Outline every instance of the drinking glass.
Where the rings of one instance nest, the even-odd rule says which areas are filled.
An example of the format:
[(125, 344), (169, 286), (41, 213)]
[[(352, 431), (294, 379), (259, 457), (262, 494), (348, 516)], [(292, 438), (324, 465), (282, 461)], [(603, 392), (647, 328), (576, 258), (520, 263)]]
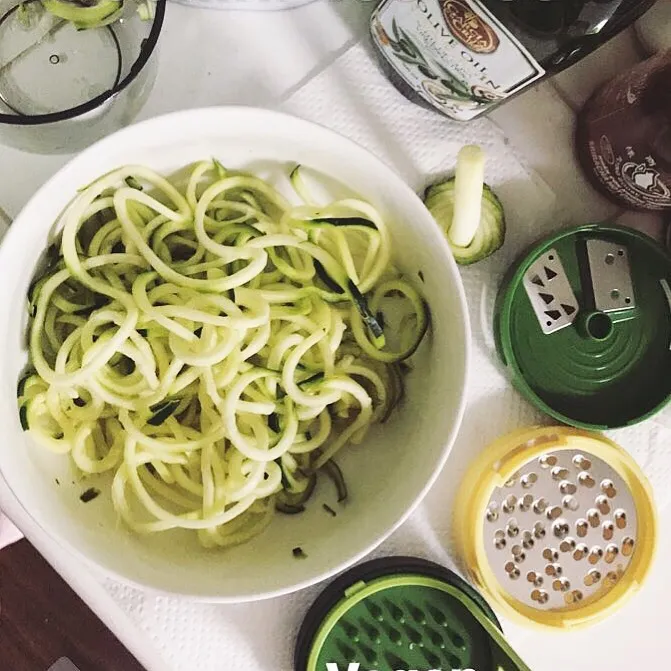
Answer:
[(107, 26), (79, 30), (72, 22), (54, 15), (45, 9), (41, 0), (0, 0), (0, 143), (38, 153), (69, 153), (79, 150), (131, 121), (145, 102), (154, 83), (157, 65), (157, 45), (164, 18), (166, 0), (158, 0), (144, 6), (143, 16), (138, 12), (139, 0), (124, 0), (119, 18)]

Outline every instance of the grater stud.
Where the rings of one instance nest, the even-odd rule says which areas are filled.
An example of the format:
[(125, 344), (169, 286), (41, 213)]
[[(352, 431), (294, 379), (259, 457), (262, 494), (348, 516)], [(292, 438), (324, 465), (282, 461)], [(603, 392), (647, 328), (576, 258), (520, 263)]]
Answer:
[(506, 514), (510, 514), (514, 511), (517, 504), (517, 497), (511, 493), (505, 500), (502, 506), (502, 511)]
[(589, 552), (588, 546), (583, 543), (577, 545), (573, 553), (573, 559), (577, 561), (581, 560), (587, 556)]
[(547, 576), (554, 577), (560, 577), (563, 572), (562, 566), (558, 563), (550, 563), (545, 568), (545, 572)]
[(552, 563), (557, 562), (559, 558), (559, 554), (557, 550), (553, 548), (546, 548), (543, 552), (543, 558)]
[(535, 501), (533, 507), (533, 512), (539, 515), (543, 514), (546, 510), (549, 504), (547, 500), (543, 497), (541, 497)]
[(603, 549), (599, 546), (593, 546), (588, 555), (588, 560), (590, 564), (595, 565), (600, 561), (603, 556)]
[(529, 550), (533, 548), (535, 541), (533, 535), (531, 531), (524, 531), (522, 537), (522, 544), (525, 550)]
[(566, 495), (562, 500), (562, 504), (564, 508), (573, 512), (577, 511), (579, 508), (579, 502), (575, 497), (571, 495)]
[(596, 497), (595, 504), (597, 508), (601, 514), (606, 515), (610, 513), (611, 509), (610, 504), (608, 499), (606, 495), (601, 495)]
[(601, 573), (595, 569), (591, 569), (585, 576), (583, 581), (585, 586), (592, 586), (597, 584), (601, 579)]
[(610, 521), (605, 521), (602, 526), (602, 535), (603, 539), (607, 541), (611, 541), (614, 535), (615, 525)]
[(566, 593), (564, 596), (564, 601), (566, 605), (571, 605), (575, 602), (574, 591), (573, 591)]
[(554, 536), (560, 539), (564, 539), (570, 532), (570, 525), (566, 521), (562, 519), (554, 522), (553, 527), (553, 532)]
[(587, 518), (589, 525), (593, 528), (597, 528), (600, 524), (600, 518), (599, 511), (594, 508), (588, 510), (587, 514)]
[(617, 493), (615, 486), (612, 480), (608, 479), (603, 479), (600, 485), (601, 491), (609, 498), (614, 498)]
[(556, 466), (551, 469), (551, 474), (553, 479), (557, 481), (564, 480), (568, 477), (569, 471), (566, 467)]
[(526, 559), (526, 554), (523, 549), (519, 544), (513, 545), (512, 552), (513, 560), (518, 563), (523, 563)]
[(546, 511), (546, 515), (549, 520), (557, 520), (562, 514), (562, 508), (559, 506), (550, 506)]
[(528, 489), (532, 488), (538, 480), (538, 475), (534, 472), (530, 472), (522, 477), (520, 481), (523, 488)]
[(516, 538), (519, 534), (519, 527), (515, 518), (510, 518), (506, 526), (506, 532), (509, 538)]
[(581, 454), (577, 454), (572, 458), (572, 462), (576, 469), (583, 471), (588, 471), (592, 466), (591, 461), (585, 456)]
[(593, 488), (596, 484), (595, 480), (590, 473), (584, 471), (578, 474), (578, 484), (587, 488)]
[(573, 483), (568, 480), (563, 480), (560, 484), (559, 489), (561, 494), (568, 495), (574, 495), (577, 491), (577, 486)]
[(632, 537), (626, 536), (622, 541), (621, 552), (624, 557), (628, 557), (632, 555), (634, 550), (635, 541)]
[(551, 455), (544, 455), (539, 458), (539, 464), (542, 469), (548, 469), (556, 465), (558, 460), (555, 455), (549, 454)]
[(521, 512), (528, 512), (533, 504), (534, 500), (532, 494), (525, 494), (518, 502), (518, 506)]
[(583, 538), (586, 536), (589, 530), (589, 524), (586, 519), (580, 518), (576, 523), (576, 532), (578, 537)]
[(604, 556), (604, 561), (609, 564), (613, 563), (617, 557), (619, 553), (619, 547), (615, 544), (609, 544), (606, 549)]
[(570, 589), (571, 585), (569, 580), (566, 577), (554, 580), (552, 584), (553, 590), (559, 592), (566, 592)]
[(534, 523), (533, 532), (535, 538), (539, 540), (545, 537), (546, 533), (545, 527), (542, 522), (538, 521)]
[(606, 574), (604, 580), (610, 587), (614, 586), (617, 582), (619, 578), (618, 574), (615, 571), (611, 571)]
[(526, 574), (526, 578), (528, 582), (532, 583), (535, 587), (539, 587), (543, 585), (544, 580), (543, 576), (539, 574), (534, 571), (530, 571)]
[(615, 523), (618, 529), (622, 530), (626, 528), (627, 524), (627, 518), (626, 511), (621, 509), (616, 510), (614, 515)]
[(545, 590), (539, 589), (534, 589), (531, 593), (531, 599), (536, 602), (542, 605), (546, 604), (549, 600), (549, 594)]

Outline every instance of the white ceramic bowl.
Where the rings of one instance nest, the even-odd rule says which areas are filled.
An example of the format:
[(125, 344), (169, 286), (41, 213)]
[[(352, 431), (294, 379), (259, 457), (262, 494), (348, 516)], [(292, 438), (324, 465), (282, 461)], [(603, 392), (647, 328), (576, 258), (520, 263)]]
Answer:
[[(3, 428), (0, 455), (1, 475), (30, 516), (58, 543), (103, 569), (110, 576), (144, 588), (218, 602), (248, 601), (286, 593), (327, 578), (362, 558), (403, 522), (422, 499), (446, 460), (462, 418), (467, 371), (469, 330), (463, 289), (457, 269), (442, 233), (413, 191), (389, 168), (358, 145), (322, 127), (271, 111), (232, 107), (179, 112), (134, 125), (102, 140), (75, 158), (37, 192), (12, 225), (0, 248), (3, 290), (0, 294), (0, 424)], [(96, 500), (83, 504), (78, 498), (90, 481), (81, 482), (71, 473), (67, 458), (50, 455), (27, 439), (21, 431), (16, 404), (16, 382), (27, 359), (24, 338), (26, 322), (25, 299), (34, 269), (55, 221), (78, 188), (121, 164), (139, 163), (167, 173), (196, 160), (215, 156), (230, 167), (245, 168), (279, 183), (297, 161), (346, 186), (378, 208), (390, 226), (397, 264), (414, 278), (421, 269), (426, 282), (421, 285), (432, 313), (432, 326), (409, 377), (405, 403), (384, 426), (375, 429), (362, 446), (346, 448), (339, 458), (351, 495), (334, 519), (325, 513), (320, 503), (335, 500), (328, 480), (319, 485), (313, 504), (300, 516), (277, 516), (267, 532), (245, 545), (222, 551), (201, 549), (192, 533), (176, 531), (148, 536), (133, 535), (117, 519), (106, 488)], [(308, 558), (297, 560), (291, 553), (293, 547), (302, 546)]]

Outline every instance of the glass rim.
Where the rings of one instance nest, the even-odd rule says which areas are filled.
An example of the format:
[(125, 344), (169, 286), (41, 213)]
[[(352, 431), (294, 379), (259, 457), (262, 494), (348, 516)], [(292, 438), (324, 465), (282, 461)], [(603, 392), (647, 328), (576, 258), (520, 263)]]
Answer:
[(75, 118), (95, 109), (122, 91), (133, 82), (143, 69), (154, 52), (163, 25), (167, 0), (156, 0), (156, 6), (151, 28), (148, 36), (143, 42), (139, 55), (135, 60), (126, 76), (109, 89), (86, 102), (62, 111), (33, 115), (16, 115), (0, 113), (0, 124), (16, 126), (34, 126), (63, 121)]

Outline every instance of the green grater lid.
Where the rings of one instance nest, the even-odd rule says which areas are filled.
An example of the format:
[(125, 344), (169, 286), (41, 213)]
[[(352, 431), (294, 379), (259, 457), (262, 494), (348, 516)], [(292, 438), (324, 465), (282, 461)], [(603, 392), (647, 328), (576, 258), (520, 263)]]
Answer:
[(522, 394), (542, 411), (567, 424), (588, 429), (603, 430), (634, 424), (654, 414), (668, 402), (671, 391), (671, 258), (665, 250), (646, 235), (623, 227), (595, 224), (565, 230), (537, 245), (509, 271), (498, 293), (495, 317), (495, 335), (500, 356), (509, 369), (515, 385)]
[(352, 569), (336, 580), (320, 595), (308, 612), (298, 636), (295, 654), (295, 671), (329, 671), (333, 668), (348, 670), (351, 664), (359, 664), (361, 670), (396, 671), (404, 669), (475, 669), (479, 671), (530, 671), (505, 641), (495, 615), (483, 598), (467, 583), (451, 571), (428, 561), (407, 557), (395, 557), (370, 561)]

